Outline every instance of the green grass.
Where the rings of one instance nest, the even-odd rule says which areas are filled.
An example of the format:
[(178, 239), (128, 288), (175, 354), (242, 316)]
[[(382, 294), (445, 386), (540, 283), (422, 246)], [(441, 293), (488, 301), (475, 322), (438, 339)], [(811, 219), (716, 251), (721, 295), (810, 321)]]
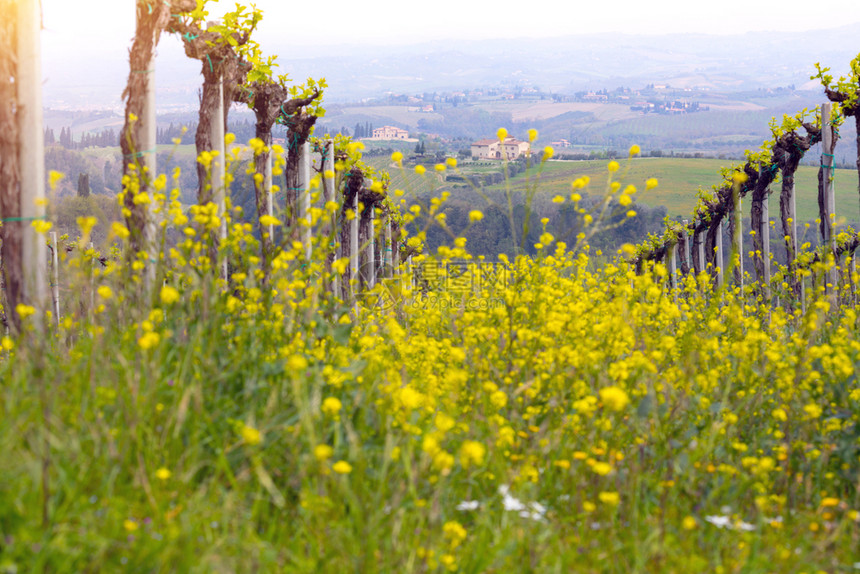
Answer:
[[(622, 168), (616, 175), (616, 180), (635, 185), (639, 191), (635, 200), (651, 207), (665, 206), (670, 217), (690, 217), (697, 203), (696, 191), (701, 186), (707, 189), (720, 182), (720, 168), (732, 165), (732, 160), (671, 158), (637, 158), (629, 162), (621, 161)], [(552, 159), (543, 166), (538, 185), (539, 194), (551, 197), (555, 195), (570, 196), (572, 182), (579, 177), (588, 176), (592, 180), (588, 191), (594, 194), (602, 193), (608, 180), (607, 161), (601, 160), (573, 161)], [(850, 169), (837, 169), (836, 174), (836, 211), (839, 218), (845, 217), (849, 221), (860, 221), (860, 200), (857, 193), (857, 171)], [(796, 175), (796, 199), (799, 220), (814, 221), (818, 216), (817, 196), (818, 168), (801, 166)], [(423, 177), (415, 174), (413, 168), (405, 168), (405, 176), (386, 158), (372, 158), (372, 166), (390, 170), (393, 189), (429, 190), (443, 185), (438, 176), (432, 175), (433, 165), (428, 163), (428, 173)], [(473, 167), (469, 161), (460, 163), (459, 172), (464, 175), (502, 172), (503, 164), (499, 162), (483, 162)], [(511, 190), (523, 192), (537, 175), (540, 168), (536, 166), (510, 179)], [(773, 185), (770, 203), (770, 217), (775, 220), (779, 214), (779, 183)], [(503, 193), (506, 185), (501, 184), (484, 188), (491, 195)], [(657, 188), (645, 191), (644, 182), (650, 178), (655, 178), (660, 182)], [(447, 174), (455, 173), (448, 169)]]
[[(549, 251), (492, 267), (463, 268), (460, 248), (423, 265), (419, 291), (408, 272), (351, 302), (332, 295), (327, 267), (333, 238), (318, 235), (309, 259), (304, 246), (285, 237), (267, 268), (249, 228), (232, 224), (219, 250), (211, 244), (221, 222), (201, 211), (190, 222), (177, 208), (158, 232), (186, 238), (154, 259), (123, 257), (124, 240), (98, 246), (109, 261), (104, 270), (85, 249), (60, 249), (61, 319), (25, 306), (7, 305), (7, 315), (21, 317), (21, 329), (0, 343), (0, 572), (342, 573), (645, 572), (851, 572), (860, 548), (860, 395), (855, 374), (860, 362), (860, 325), (849, 292), (833, 307), (809, 280), (807, 312), (763, 304), (754, 289), (713, 291), (708, 277), (687, 277), (678, 291), (668, 289), (664, 266), (637, 276), (624, 260), (593, 257), (581, 244), (572, 252), (545, 238)], [(402, 181), (427, 186), (437, 181), (434, 170), (422, 177), (409, 170)], [(776, 273), (772, 290), (787, 307), (793, 303)], [(552, 162), (546, 175), (566, 178), (565, 164)], [(155, 266), (151, 289), (144, 288), (148, 265)], [(231, 265), (228, 282), (220, 278), (221, 263)], [(662, 162), (634, 162), (649, 171)], [(637, 179), (660, 174), (640, 170)]]
[[(621, 160), (622, 168), (615, 179), (635, 185), (639, 190), (636, 200), (652, 207), (665, 206), (670, 216), (690, 216), (697, 204), (696, 191), (700, 185), (708, 190), (713, 185), (720, 183), (720, 169), (733, 164), (730, 160), (665, 158), (639, 158), (631, 161), (628, 169), (625, 161)], [(589, 176), (591, 180), (590, 190), (594, 193), (602, 193), (608, 175), (606, 161), (570, 161), (552, 160), (546, 164), (540, 177), (539, 188), (541, 194), (570, 196), (571, 182), (582, 176)], [(796, 174), (796, 191), (798, 219), (808, 221), (816, 219), (818, 215), (817, 198), (817, 168), (802, 166)], [(860, 202), (857, 195), (857, 174), (855, 170), (839, 169), (836, 176), (836, 213), (853, 221), (860, 221)], [(538, 168), (532, 169), (511, 179), (512, 189), (521, 191), (526, 188), (528, 178), (536, 175)], [(771, 188), (770, 213), (772, 218), (778, 217), (779, 188), (777, 184)], [(659, 179), (659, 187), (644, 192), (644, 182), (651, 177)], [(488, 188), (492, 191), (503, 191), (504, 185)]]
[[(206, 253), (204, 242), (193, 242), (159, 263), (159, 289), (147, 295), (138, 273), (117, 260), (109, 272), (92, 275), (84, 253), (63, 254), (62, 272), (69, 282), (60, 327), (31, 315), (19, 336), (0, 338), (0, 566), (1, 572), (298, 573), (671, 572), (850, 572), (860, 546), (857, 428), (860, 423), (860, 396), (853, 373), (860, 360), (856, 314), (848, 304), (826, 318), (764, 309), (734, 293), (714, 294), (691, 278), (674, 298), (651, 273), (632, 278), (625, 265), (601, 265), (581, 252), (521, 260), (509, 267), (506, 282), (473, 294), (440, 288), (426, 297), (392, 281), (392, 306), (342, 304), (327, 292), (322, 249), (305, 265), (302, 246), (284, 251), (267, 287), (256, 281), (255, 243), (236, 228), (230, 240), (234, 274), (229, 288), (193, 253)], [(462, 307), (473, 296), (493, 306), (481, 311)], [(92, 282), (101, 288), (90, 307)]]

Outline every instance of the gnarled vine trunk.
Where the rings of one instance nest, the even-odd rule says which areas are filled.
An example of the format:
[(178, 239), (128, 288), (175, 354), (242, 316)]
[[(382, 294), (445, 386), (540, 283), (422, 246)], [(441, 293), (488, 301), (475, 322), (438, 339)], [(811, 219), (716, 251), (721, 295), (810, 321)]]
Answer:
[[(854, 117), (856, 132), (856, 163), (855, 161), (858, 177), (858, 199), (860, 199), (860, 99), (849, 105), (845, 104), (851, 99), (849, 94), (827, 88), (825, 88), (825, 94), (831, 102), (840, 103), (840, 111), (844, 117)], [(860, 89), (858, 85), (857, 89)]]
[(306, 143), (317, 120), (317, 116), (305, 112), (303, 108), (309, 105), (322, 94), (316, 90), (313, 95), (307, 98), (291, 100), (283, 105), (278, 120), (287, 127), (287, 158), (285, 170), (285, 196), (286, 212), (289, 219), (292, 239), (298, 240), (298, 195), (301, 187), (299, 167), (300, 155), (300, 149)]
[[(163, 31), (170, 31), (176, 15), (194, 10), (196, 6), (195, 0), (172, 0), (168, 2), (153, 3), (142, 1), (136, 2), (137, 18), (136, 33), (129, 54), (130, 71), (123, 97), (126, 101), (124, 125), (120, 137), (120, 145), (123, 156), (123, 175), (132, 178), (139, 178), (139, 192), (148, 192), (156, 174), (143, 175), (143, 154), (156, 151), (140, 149), (143, 135), (147, 87), (155, 81), (154, 64), (156, 49)], [(144, 249), (145, 231), (147, 220), (147, 207), (144, 203), (136, 204), (132, 189), (123, 189), (123, 200), (132, 251), (136, 252)]]
[(795, 173), (803, 157), (810, 147), (820, 141), (821, 130), (805, 122), (804, 126), (807, 132), (807, 136), (801, 136), (793, 131), (779, 137), (774, 146), (774, 160), (779, 167), (782, 174), (782, 184), (780, 196), (780, 215), (785, 241), (786, 254), (789, 273), (789, 282), (795, 297), (800, 297), (801, 291), (800, 282), (796, 272), (796, 250), (797, 240), (794, 228), (796, 222), (792, 219), (797, 216), (792, 213), (792, 205), (795, 183)]
[[(361, 245), (353, 245), (350, 226), (351, 222), (346, 215), (352, 209), (356, 198), (360, 196), (364, 183), (364, 173), (358, 168), (353, 168), (346, 177), (343, 202), (340, 212), (340, 240), (342, 256), (351, 259), (352, 253)], [(352, 296), (350, 282), (355, 278), (352, 273), (351, 265), (347, 265), (342, 277), (342, 295), (344, 302)], [(356, 212), (355, 216), (360, 217)]]
[(689, 240), (688, 232), (686, 228), (677, 234), (678, 244), (678, 257), (680, 265), (680, 270), (683, 275), (689, 274), (690, 270), (690, 263), (687, 257), (687, 247)]
[(759, 167), (759, 174), (752, 191), (750, 214), (750, 226), (753, 231), (753, 261), (757, 278), (760, 284), (764, 284), (766, 279), (765, 266), (765, 253), (764, 236), (761, 230), (764, 223), (764, 203), (767, 199), (770, 192), (769, 188), (775, 178), (777, 168), (776, 164), (770, 163)]
[[(17, 43), (16, 20), (13, 16), (0, 19), (0, 217), (7, 220), (21, 215), (19, 188), (20, 172), (18, 158), (18, 126), (15, 112), (16, 88), (13, 79), (17, 74)], [(0, 269), (0, 281), (5, 287), (5, 293), (3, 322), (18, 325), (18, 315), (11, 310), (21, 301), (23, 283), (22, 271), (23, 236), (25, 221), (5, 221), (0, 228), (2, 239), (2, 265)], [(0, 0), (0, 13), (14, 15), (16, 11), (15, 3), (9, 0)]]

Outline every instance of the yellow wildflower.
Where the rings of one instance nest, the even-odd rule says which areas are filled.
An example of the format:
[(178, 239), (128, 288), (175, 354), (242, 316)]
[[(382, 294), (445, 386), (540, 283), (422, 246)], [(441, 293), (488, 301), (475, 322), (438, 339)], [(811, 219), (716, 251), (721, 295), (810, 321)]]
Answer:
[(321, 408), (322, 412), (327, 415), (331, 417), (337, 416), (342, 407), (342, 403), (338, 398), (334, 397), (328, 397), (324, 399)]
[(33, 315), (36, 311), (34, 307), (28, 305), (22, 304), (16, 304), (16, 312), (21, 319), (24, 320)]
[(259, 444), (262, 440), (262, 436), (259, 430), (247, 425), (242, 425), (240, 432), (241, 436), (245, 444), (252, 446)]
[(621, 411), (628, 405), (630, 401), (627, 393), (618, 387), (613, 386), (600, 389), (599, 394), (601, 400), (606, 407), (614, 411)]
[(314, 456), (318, 461), (323, 462), (329, 459), (333, 454), (333, 449), (331, 446), (324, 444), (319, 444), (314, 449)]
[(616, 492), (600, 492), (598, 495), (598, 499), (605, 504), (613, 506), (618, 505), (620, 501), (620, 495)]
[(144, 350), (148, 350), (156, 346), (160, 342), (160, 337), (158, 333), (152, 332), (147, 332), (138, 339), (138, 343), (140, 347)]
[(135, 521), (134, 520), (126, 519), (123, 523), (124, 529), (130, 532), (133, 532), (139, 529), (139, 524)]
[(468, 468), (473, 465), (478, 466), (482, 465), (483, 463), (486, 452), (486, 448), (483, 444), (476, 441), (465, 441), (460, 449), (460, 460), (461, 464), (464, 468)]
[(166, 285), (161, 288), (160, 295), (160, 299), (163, 305), (170, 305), (176, 302), (180, 299), (180, 295), (177, 289), (168, 285)]

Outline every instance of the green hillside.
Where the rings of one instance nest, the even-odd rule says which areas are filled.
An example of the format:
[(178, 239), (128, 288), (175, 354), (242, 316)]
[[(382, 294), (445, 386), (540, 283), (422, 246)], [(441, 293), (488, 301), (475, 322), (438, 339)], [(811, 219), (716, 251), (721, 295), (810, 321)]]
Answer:
[[(637, 200), (652, 206), (664, 205), (671, 216), (677, 215), (686, 216), (691, 214), (696, 204), (696, 191), (700, 185), (707, 188), (720, 182), (720, 168), (731, 164), (731, 160), (707, 159), (643, 158), (632, 160), (628, 167), (626, 162), (622, 162), (622, 168), (618, 173), (622, 182), (635, 184), (641, 190)], [(541, 176), (540, 189), (545, 193), (569, 193), (571, 181), (586, 174), (592, 181), (591, 188), (593, 192), (600, 192), (607, 176), (606, 161), (549, 161)], [(796, 176), (797, 205), (799, 220), (814, 220), (817, 216), (817, 186), (818, 168), (802, 166)], [(855, 170), (839, 169), (836, 176), (836, 188), (837, 213), (851, 220), (860, 219), (857, 195), (857, 174)], [(533, 169), (512, 179), (513, 189), (523, 189), (528, 177), (537, 171)], [(657, 178), (660, 184), (656, 189), (644, 192), (644, 181), (652, 177)], [(771, 218), (776, 215), (778, 208), (778, 196), (771, 196)]]
[[(720, 168), (731, 164), (731, 160), (708, 159), (654, 158), (638, 158), (629, 162), (621, 161), (622, 168), (616, 175), (622, 182), (635, 184), (640, 191), (636, 200), (652, 207), (661, 205), (666, 207), (670, 216), (689, 216), (696, 205), (696, 191), (699, 186), (707, 188), (720, 182)], [(588, 191), (594, 194), (602, 193), (607, 178), (606, 161), (601, 160), (587, 161), (552, 160), (543, 167), (538, 188), (541, 195), (561, 195), (568, 197), (571, 190), (570, 183), (581, 176), (589, 176), (592, 181)], [(860, 220), (860, 203), (857, 196), (857, 174), (854, 170), (838, 169), (836, 178), (837, 213), (851, 221)], [(814, 220), (817, 216), (817, 168), (804, 166), (798, 170), (796, 181), (798, 214), (801, 220)], [(509, 180), (513, 190), (521, 193), (537, 174), (538, 168), (533, 168)], [(423, 182), (411, 170), (407, 170), (408, 184), (412, 189), (429, 187), (433, 182)], [(465, 161), (458, 170), (465, 175), (487, 171), (487, 166), (472, 167)], [(651, 177), (659, 179), (659, 187), (644, 192), (644, 182)], [(396, 188), (408, 185), (393, 168), (392, 182)], [(778, 195), (773, 195), (771, 201), (771, 217), (778, 215)], [(485, 191), (499, 193), (504, 190), (504, 184), (487, 187)], [(778, 194), (778, 185), (773, 192)]]

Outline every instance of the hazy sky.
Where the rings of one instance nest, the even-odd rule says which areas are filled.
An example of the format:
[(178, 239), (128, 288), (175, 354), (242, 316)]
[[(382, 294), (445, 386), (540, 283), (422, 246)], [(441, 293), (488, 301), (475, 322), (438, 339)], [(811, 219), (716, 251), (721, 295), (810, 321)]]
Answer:
[[(256, 4), (266, 14), (257, 37), (265, 49), (267, 39), (277, 39), (279, 44), (305, 44), (310, 52), (313, 46), (363, 42), (378, 44), (400, 44), (457, 37), (480, 39), (524, 36), (541, 37), (606, 32), (661, 34), (685, 32), (724, 34), (763, 30), (799, 31), (820, 28), (829, 28), (860, 21), (855, 0), (831, 0), (825, 4), (827, 10), (816, 10), (812, 4), (795, 0), (721, 0), (717, 2), (699, 2), (691, 0), (614, 0), (607, 2), (576, 0), (546, 0), (537, 2), (437, 0), (413, 4), (374, 0), (355, 1), (337, 0), (303, 3), (293, 0), (257, 0)], [(71, 50), (101, 48), (112, 50), (128, 45), (134, 26), (134, 0), (43, 0), (46, 56)], [(213, 12), (230, 10), (235, 2), (222, 0), (213, 7)], [(306, 19), (293, 30), (296, 14)]]

